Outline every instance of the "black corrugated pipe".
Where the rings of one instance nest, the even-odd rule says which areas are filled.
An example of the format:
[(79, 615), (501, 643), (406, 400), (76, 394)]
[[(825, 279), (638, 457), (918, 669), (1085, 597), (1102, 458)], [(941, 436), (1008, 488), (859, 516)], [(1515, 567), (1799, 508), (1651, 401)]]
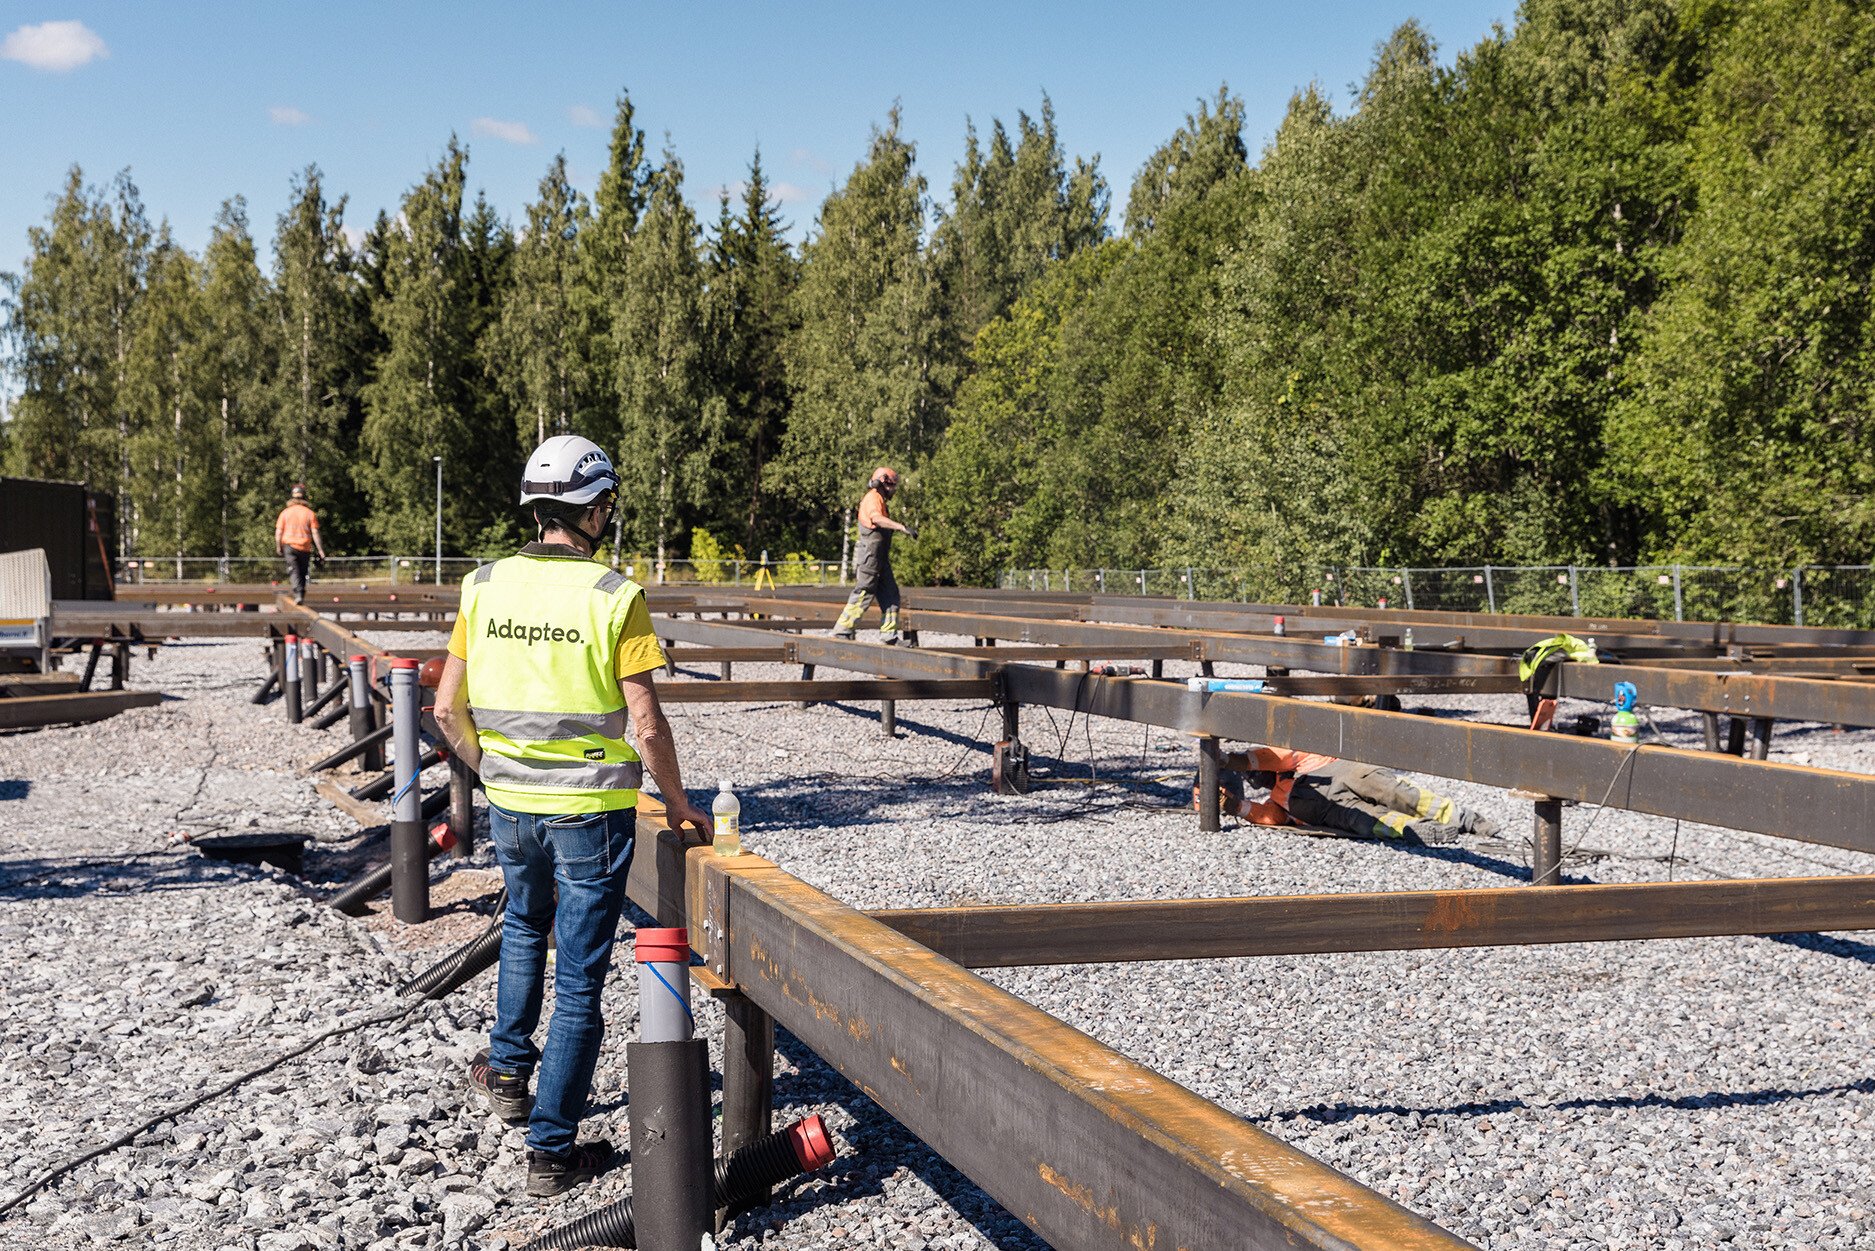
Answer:
[[(349, 791), (353, 798), (369, 802), (390, 795), (395, 784), (395, 771), (387, 771), (378, 777), (361, 784)], [(445, 758), (440, 748), (432, 748), (423, 752), (419, 758), (418, 771), (423, 771), (441, 762)]]
[(333, 769), (349, 760), (364, 754), (373, 746), (389, 739), (394, 727), (387, 725), (373, 730), (310, 766), (307, 772), (319, 772)]
[(310, 702), (303, 710), (303, 717), (310, 717), (322, 710), (347, 689), (348, 681), (345, 675), (341, 674), (329, 687)]
[[(735, 1205), (791, 1179), (827, 1165), (836, 1155), (821, 1118), (814, 1114), (737, 1150), (728, 1159), (715, 1162), (714, 1207)], [(523, 1251), (569, 1251), (586, 1246), (636, 1248), (637, 1242), (630, 1197), (549, 1231), (528, 1244)]]
[[(362, 915), (366, 904), (389, 887), (391, 876), (391, 865), (387, 862), (376, 867), (346, 886), (329, 901), (332, 907), (348, 915)], [(427, 851), (431, 859), (455, 847), (455, 837), (444, 823), (432, 829)]]
[(484, 931), (449, 955), (398, 986), (400, 994), (420, 994), (427, 999), (440, 999), (498, 962), (500, 957), (503, 916), (508, 893), (504, 886), (498, 898), (493, 916)]

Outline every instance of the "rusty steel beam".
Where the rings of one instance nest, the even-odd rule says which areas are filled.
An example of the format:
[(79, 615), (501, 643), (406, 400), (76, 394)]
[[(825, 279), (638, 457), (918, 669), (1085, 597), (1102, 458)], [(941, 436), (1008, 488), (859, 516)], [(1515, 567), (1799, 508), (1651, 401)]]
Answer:
[[(1241, 694), (1200, 695), (1174, 683), (1107, 678), (1022, 664), (1004, 666), (933, 652), (805, 636), (793, 641), (801, 662), (899, 677), (1001, 677), (1006, 699), (1228, 739), (1285, 747), (1559, 797), (1859, 851), (1875, 851), (1875, 777), (1652, 746), (1633, 748), (1602, 740), (1461, 721), (1450, 721), (1272, 696)], [(736, 644), (767, 636), (738, 626), (681, 620), (669, 624), (692, 642)]]
[(1153, 1247), (1453, 1251), (1470, 1245), (1225, 1110), (756, 857), (721, 858), (701, 849), (690, 853), (688, 927), (706, 963), (1048, 1242), (1056, 1246), (1127, 1251)]
[(658, 696), (663, 703), (797, 702), (806, 699), (818, 702), (864, 700), (983, 700), (995, 695), (995, 684), (990, 678), (966, 679), (893, 679), (663, 682), (657, 685)]
[(146, 691), (111, 690), (94, 692), (76, 691), (0, 698), (0, 729), (28, 729), (54, 725), (86, 723), (102, 720), (132, 708), (157, 705), (164, 698), (160, 692)]
[(1026, 666), (1009, 666), (1002, 675), (1010, 699), (1234, 740), (1286, 747), (1575, 800), (1621, 808), (1847, 849), (1875, 852), (1875, 776), (1748, 760), (1657, 746), (1627, 747), (1605, 740), (1249, 694), (1200, 695), (1169, 684), (1095, 678)]
[[(1675, 672), (1670, 666), (1685, 663), (1703, 669), (1738, 668), (1715, 658), (1688, 656), (1683, 662), (1675, 652), (1657, 666), (1647, 665), (1562, 666), (1556, 679), (1564, 696), (1602, 702), (1612, 701), (1615, 681), (1634, 681), (1642, 704), (1724, 713), (1738, 712), (1786, 719), (1861, 726), (1875, 725), (1875, 690), (1859, 686), (1766, 677), (1719, 672)], [(1241, 634), (1212, 635), (1190, 625), (1175, 632), (1194, 659), (1277, 666), (1340, 674), (1444, 673), (1514, 675), (1516, 665), (1507, 659), (1416, 649), (1412, 652), (1370, 647), (1340, 648), (1299, 638)], [(1147, 639), (1193, 619), (1182, 607), (1153, 610), (1156, 627), (1122, 626), (1059, 620), (1059, 609), (1037, 609), (1037, 618), (961, 614), (948, 610), (907, 610), (906, 625), (1041, 643), (1070, 642), (1098, 647), (1098, 640)], [(756, 603), (779, 608), (786, 602), (752, 597)], [(1416, 646), (1434, 642), (1416, 628)], [(1526, 644), (1537, 635), (1518, 635)]]
[(1875, 876), (1832, 877), (1227, 898), (881, 910), (867, 915), (967, 968), (1125, 962), (1864, 930), (1875, 929)]

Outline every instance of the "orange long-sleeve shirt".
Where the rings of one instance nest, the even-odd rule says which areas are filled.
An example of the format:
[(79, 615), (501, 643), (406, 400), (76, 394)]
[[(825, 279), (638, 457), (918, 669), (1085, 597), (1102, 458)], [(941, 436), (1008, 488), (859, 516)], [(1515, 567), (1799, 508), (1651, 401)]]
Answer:
[(1250, 766), (1254, 770), (1274, 772), (1277, 776), (1268, 801), (1252, 802), (1250, 817), (1251, 823), (1265, 825), (1285, 825), (1291, 823), (1288, 807), (1296, 775), (1313, 772), (1333, 762), (1337, 758), (1326, 755), (1265, 747), (1255, 747), (1248, 753)]

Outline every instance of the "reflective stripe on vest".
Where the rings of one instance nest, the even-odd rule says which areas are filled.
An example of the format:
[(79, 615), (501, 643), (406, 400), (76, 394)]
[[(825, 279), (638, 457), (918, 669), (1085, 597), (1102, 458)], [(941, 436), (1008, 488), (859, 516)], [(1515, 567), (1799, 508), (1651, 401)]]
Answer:
[(636, 761), (605, 763), (568, 759), (516, 758), (485, 750), (479, 775), (485, 784), (576, 790), (637, 790), (642, 783), (642, 765)]
[(567, 740), (595, 734), (607, 739), (622, 740), (627, 730), (627, 716), (623, 709), (601, 714), (515, 711), (472, 707), (471, 714), (478, 730), (498, 734), (514, 742)]

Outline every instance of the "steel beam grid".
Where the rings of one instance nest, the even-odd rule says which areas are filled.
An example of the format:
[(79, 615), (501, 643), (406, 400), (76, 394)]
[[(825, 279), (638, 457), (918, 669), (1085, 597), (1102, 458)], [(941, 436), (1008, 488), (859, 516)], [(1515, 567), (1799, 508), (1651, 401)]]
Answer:
[[(798, 662), (898, 677), (1001, 678), (1006, 699), (1222, 738), (1292, 748), (1591, 803), (1605, 802), (1615, 807), (1853, 850), (1875, 852), (1875, 777), (1654, 746), (1626, 747), (1610, 741), (1251, 694), (1198, 694), (1179, 684), (1094, 676), (1024, 664), (1007, 665), (927, 651), (801, 635), (791, 642)], [(744, 645), (772, 634), (719, 623), (667, 618), (658, 625), (659, 633), (697, 644)]]
[(1449, 890), (875, 910), (869, 916), (967, 968), (1154, 961), (1755, 935), (1875, 929), (1875, 876), (1825, 877)]
[[(1060, 605), (1029, 604), (1019, 598), (990, 613), (908, 608), (902, 615), (906, 629), (921, 628), (1041, 644), (1145, 646), (1169, 633), (1191, 648), (1191, 659), (1292, 668), (1331, 674), (1516, 675), (1514, 658), (1430, 649), (1438, 640), (1416, 628), (1414, 651), (1388, 647), (1341, 647), (1298, 638), (1241, 632), (1250, 628), (1241, 618), (1198, 624), (1204, 618), (1183, 605), (1142, 614), (1163, 619), (1147, 625), (1064, 620)], [(1643, 705), (1846, 725), (1875, 725), (1875, 690), (1860, 684), (1749, 673), (1737, 662), (1682, 649), (1653, 647), (1634, 658), (1647, 664), (1561, 665), (1553, 673), (1549, 693), (1607, 703), (1617, 680), (1634, 682)], [(790, 607), (789, 598), (750, 596), (742, 600), (747, 610), (772, 612)], [(1524, 629), (1507, 637), (1518, 652), (1544, 634)], [(1856, 664), (1830, 648), (1820, 664)], [(1638, 636), (1630, 642), (1661, 644), (1661, 637)], [(990, 602), (939, 596), (941, 602)], [(1800, 665), (1808, 658), (1784, 657), (1785, 664)], [(821, 623), (816, 618), (797, 618), (804, 627)], [(1371, 625), (1370, 621), (1348, 619), (1343, 625)], [(908, 602), (918, 603), (918, 593), (908, 593)]]
[[(1875, 878), (1462, 891), (1310, 897), (857, 912), (757, 857), (721, 858), (664, 827), (656, 801), (646, 798), (639, 811), (650, 854), (635, 857), (627, 893), (663, 923), (687, 925), (707, 966), (788, 1029), (1044, 1238), (1061, 1247), (1207, 1247), (1462, 1248), (1454, 1236), (978, 977), (961, 966), (1115, 959), (1115, 925), (1153, 937), (1151, 958), (1449, 946), (1875, 927)], [(1071, 673), (974, 654), (901, 649), (679, 618), (659, 618), (659, 636), (706, 647), (779, 649), (787, 661), (882, 676), (884, 682), (745, 685), (828, 688), (996, 691), (1008, 706), (1026, 702), (1417, 767), (1449, 758), (1466, 777), (1593, 799), (1619, 778), (1611, 803), (1742, 828), (1802, 816), (1857, 832), (1875, 827), (1875, 779), (1653, 748), (1632, 751), (1608, 743), (1258, 696), (1201, 696), (1176, 685)], [(292, 623), (328, 647), (387, 655), (310, 612)], [(1873, 836), (1817, 841), (1874, 850)]]
[[(1057, 1246), (1076, 1248), (1382, 1248), (1456, 1251), (1470, 1244), (865, 915), (752, 855), (729, 859), (699, 847), (688, 851), (685, 923), (705, 962), (1042, 1237)], [(671, 907), (667, 885), (641, 880), (633, 897), (642, 907)], [(657, 839), (664, 880), (672, 876), (680, 841), (667, 833)], [(658, 912), (661, 923), (679, 923), (672, 912)]]

